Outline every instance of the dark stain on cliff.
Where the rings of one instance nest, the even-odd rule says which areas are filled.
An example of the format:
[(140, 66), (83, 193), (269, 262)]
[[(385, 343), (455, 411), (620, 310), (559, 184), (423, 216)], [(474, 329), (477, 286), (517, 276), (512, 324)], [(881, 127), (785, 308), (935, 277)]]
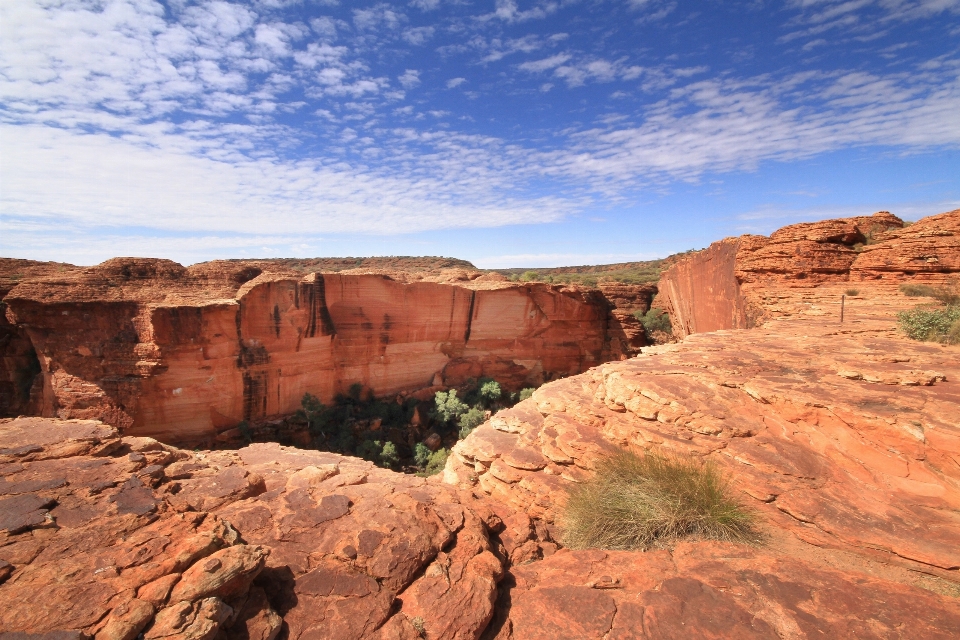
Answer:
[(393, 322), (388, 314), (384, 314), (383, 318), (382, 329), (380, 336), (380, 341), (381, 345), (388, 345), (390, 341), (389, 332), (393, 325)]
[(325, 295), (325, 279), (318, 274), (312, 283), (308, 282), (299, 284), (303, 289), (303, 296), (309, 309), (309, 314), (305, 337), (316, 337), (319, 324), (320, 336), (336, 334), (335, 327), (327, 306)]
[(272, 317), (274, 326), (275, 335), (279, 340), (280, 334), (280, 323), (281, 317), (279, 308), (279, 304), (275, 304), (273, 311)]
[(242, 312), (239, 308), (235, 317), (236, 327), (239, 343), (239, 352), (237, 358), (237, 367), (243, 369), (255, 365), (260, 365), (269, 363), (269, 353), (266, 348), (259, 344), (248, 346), (243, 339), (242, 326)]
[(468, 341), (470, 337), (476, 297), (476, 291), (472, 290), (470, 292), (470, 303), (469, 310), (467, 318), (466, 326), (464, 338), (464, 344)]
[(243, 418), (247, 421), (265, 416), (267, 411), (267, 384), (265, 372), (244, 372), (243, 377)]

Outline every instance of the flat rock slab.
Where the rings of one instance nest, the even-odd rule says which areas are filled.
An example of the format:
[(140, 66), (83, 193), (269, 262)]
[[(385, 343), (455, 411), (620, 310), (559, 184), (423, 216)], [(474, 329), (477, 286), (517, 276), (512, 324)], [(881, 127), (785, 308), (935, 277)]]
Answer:
[(504, 563), (488, 532), (500, 522), (483, 499), (436, 483), (391, 472), (354, 458), (271, 445), (256, 445), (234, 452), (185, 452), (146, 438), (120, 438), (114, 429), (95, 422), (34, 419), (0, 420), (0, 440), (5, 446), (0, 471), (0, 630), (22, 634), (75, 633), (75, 637), (131, 640), (136, 637), (247, 638), (274, 639), (283, 627), (288, 638), (414, 637), (413, 619), (436, 637), (477, 637), (491, 619)]
[(801, 562), (776, 557), (762, 550), (721, 543), (681, 543), (672, 551), (634, 552), (562, 551), (543, 561), (513, 568), (511, 585), (502, 598), (503, 615), (489, 631), (490, 636), (505, 640), (544, 640), (563, 637), (588, 639), (733, 638), (778, 640), (782, 638), (886, 638), (953, 639), (960, 628), (960, 601), (923, 590), (847, 573), (813, 568)]

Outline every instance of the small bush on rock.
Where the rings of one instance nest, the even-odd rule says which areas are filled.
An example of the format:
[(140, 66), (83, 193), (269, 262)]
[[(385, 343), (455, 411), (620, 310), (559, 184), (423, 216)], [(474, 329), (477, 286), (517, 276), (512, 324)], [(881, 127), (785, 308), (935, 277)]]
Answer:
[(938, 308), (929, 309), (919, 308), (898, 313), (898, 322), (901, 329), (907, 336), (914, 340), (943, 342), (951, 344), (960, 344), (960, 305), (953, 305), (943, 308)]
[(696, 461), (650, 454), (639, 455), (624, 450), (599, 463), (593, 478), (575, 487), (570, 493), (561, 523), (563, 528), (562, 543), (571, 548), (594, 548), (628, 550), (645, 549), (689, 537), (734, 541), (755, 540), (754, 518), (732, 495), (716, 467)]
[(524, 388), (519, 392), (518, 401), (522, 401), (530, 398), (536, 390), (535, 388)]
[(859, 290), (857, 289), (847, 289), (845, 292), (846, 295), (851, 297), (859, 295)]

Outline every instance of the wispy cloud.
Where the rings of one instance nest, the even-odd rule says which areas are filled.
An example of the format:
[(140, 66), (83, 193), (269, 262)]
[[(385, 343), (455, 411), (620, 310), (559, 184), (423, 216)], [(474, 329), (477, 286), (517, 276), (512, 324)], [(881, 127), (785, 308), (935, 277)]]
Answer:
[[(330, 4), (320, 12), (214, 1), (160, 3), (149, 0), (77, 0), (54, 2), (0, 2), (0, 103), (3, 242), (25, 245), (38, 228), (119, 229), (129, 226), (245, 244), (230, 232), (289, 247), (289, 239), (305, 233), (392, 233), (558, 221), (595, 203), (621, 203), (643, 188), (699, 179), (706, 172), (753, 170), (769, 161), (791, 161), (838, 149), (878, 145), (902, 153), (960, 147), (960, 67), (955, 50), (871, 67), (839, 61), (829, 68), (745, 74), (703, 57), (658, 55), (652, 48), (603, 45), (614, 31), (582, 27), (599, 5), (507, 0), (479, 7), (437, 0)], [(958, 15), (959, 0), (799, 0), (790, 5), (784, 48), (831, 51), (833, 30), (846, 20), (853, 30), (872, 11), (886, 22)], [(653, 1), (609, 3), (630, 26), (673, 5)], [(904, 48), (885, 43), (882, 53), (893, 57)], [(520, 95), (504, 110), (497, 98)], [(573, 18), (561, 26), (555, 19), (566, 11)]]

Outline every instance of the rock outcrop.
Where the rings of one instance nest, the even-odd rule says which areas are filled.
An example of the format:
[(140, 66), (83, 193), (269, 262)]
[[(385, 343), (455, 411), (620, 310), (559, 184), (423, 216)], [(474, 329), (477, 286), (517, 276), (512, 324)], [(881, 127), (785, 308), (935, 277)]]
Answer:
[[(543, 386), (529, 400), (498, 414), (455, 447), (444, 475), (449, 484), (477, 489), (534, 520), (553, 538), (568, 488), (590, 476), (598, 458), (624, 447), (698, 457), (718, 466), (760, 521), (765, 542), (754, 548), (693, 541), (672, 550), (643, 554), (574, 551), (558, 553), (548, 544), (531, 556), (552, 554), (541, 562), (510, 569), (501, 598), (500, 638), (546, 638), (568, 625), (575, 637), (672, 637), (668, 629), (683, 629), (692, 637), (813, 637), (827, 629), (828, 635), (882, 637), (903, 633), (911, 637), (950, 637), (960, 626), (960, 558), (958, 554), (960, 495), (960, 348), (907, 340), (896, 332), (896, 311), (916, 304), (891, 285), (867, 284), (856, 298), (848, 298), (844, 324), (838, 319), (842, 285), (767, 290), (768, 299), (777, 301), (779, 319), (748, 331), (720, 331), (689, 336), (682, 343), (645, 348), (642, 355)], [(922, 612), (929, 606), (938, 612), (930, 620)], [(916, 586), (949, 595), (943, 599)]]
[[(232, 451), (184, 451), (145, 437), (122, 437), (114, 427), (96, 421), (25, 418), (0, 421), (0, 602), (0, 630), (16, 633), (72, 632), (75, 638), (379, 638), (451, 638), (862, 637), (951, 638), (960, 626), (960, 560), (955, 542), (960, 536), (960, 428), (955, 419), (960, 368), (957, 348), (904, 341), (895, 334), (890, 316), (911, 301), (869, 282), (870, 294), (856, 297), (841, 328), (833, 288), (787, 289), (778, 294), (785, 316), (763, 328), (698, 335), (540, 387), (532, 398), (496, 415), (457, 446), (441, 481), (387, 471), (355, 458), (261, 443)], [(637, 552), (562, 549), (556, 519), (568, 486), (589, 476), (597, 457), (624, 446), (698, 456), (719, 466), (760, 522), (761, 538), (754, 546), (690, 540), (668, 549)]]
[(878, 242), (864, 246), (850, 269), (851, 280), (868, 280), (898, 278), (907, 278), (939, 282), (945, 275), (960, 274), (960, 210), (949, 212), (924, 218), (913, 224), (900, 229), (894, 228), (877, 237)]
[(34, 385), (40, 371), (39, 361), (32, 344), (24, 329), (11, 324), (6, 317), (6, 304), (2, 301), (4, 296), (23, 280), (71, 272), (77, 269), (73, 265), (5, 258), (0, 258), (0, 416), (27, 414), (34, 414), (39, 411), (40, 397), (40, 388)]
[(459, 385), (471, 378), (494, 377), (510, 390), (577, 373), (603, 361), (636, 353), (636, 334), (613, 342), (608, 303), (598, 291), (544, 284), (517, 284), (465, 277), (450, 284), (422, 281), (402, 282), (380, 275), (266, 273), (253, 263), (206, 263), (187, 268), (165, 260), (114, 259), (97, 267), (20, 283), (6, 295), (7, 317), (29, 340), (38, 355), (40, 379), (34, 392), (37, 413), (50, 417), (105, 420), (129, 435), (155, 436), (166, 442), (202, 442), (241, 422), (295, 411), (307, 391), (326, 401), (358, 382), (379, 397)]
[(770, 237), (748, 235), (722, 240), (701, 251), (680, 259), (662, 274), (655, 305), (670, 313), (675, 335), (680, 337), (696, 333), (721, 329), (749, 328), (775, 314), (764, 295), (771, 285), (808, 288), (824, 283), (853, 282), (876, 279), (891, 282), (914, 281), (940, 283), (946, 278), (960, 273), (960, 210), (925, 218), (907, 227), (898, 217), (885, 212), (867, 216), (791, 225), (774, 232)]
[(503, 525), (483, 500), (462, 491), (380, 469), (358, 459), (268, 445), (254, 445), (235, 452), (190, 453), (147, 438), (120, 437), (115, 428), (93, 421), (21, 418), (0, 423), (0, 632), (37, 634), (65, 630), (100, 639), (231, 638), (343, 638), (477, 638), (492, 617), (498, 582), (503, 574), (503, 546), (492, 533)]

